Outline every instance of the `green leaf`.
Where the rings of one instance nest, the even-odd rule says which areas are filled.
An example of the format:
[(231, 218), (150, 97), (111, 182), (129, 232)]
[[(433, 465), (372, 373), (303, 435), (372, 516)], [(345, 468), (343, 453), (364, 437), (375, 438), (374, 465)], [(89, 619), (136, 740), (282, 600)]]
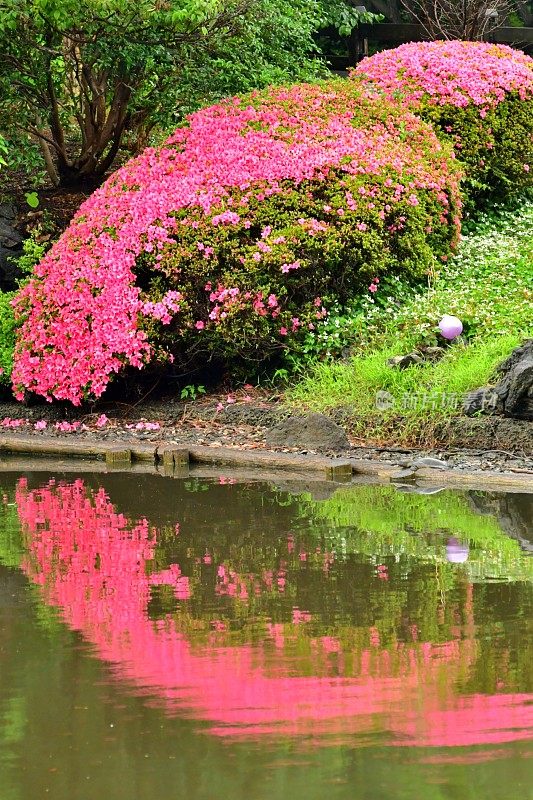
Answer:
[(39, 205), (39, 199), (37, 194), (34, 190), (34, 192), (26, 193), (25, 198), (27, 203), (30, 207), (34, 209), (38, 207)]

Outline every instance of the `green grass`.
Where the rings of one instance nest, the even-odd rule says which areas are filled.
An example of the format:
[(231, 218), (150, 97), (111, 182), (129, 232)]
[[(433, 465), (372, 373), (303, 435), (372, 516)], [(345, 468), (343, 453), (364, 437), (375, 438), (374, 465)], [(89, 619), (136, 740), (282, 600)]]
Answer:
[[(322, 361), (311, 366), (304, 378), (286, 393), (286, 402), (293, 407), (324, 411), (342, 408), (353, 435), (363, 440), (418, 444), (430, 444), (435, 441), (437, 426), (451, 416), (460, 414), (463, 397), (468, 391), (491, 382), (496, 367), (519, 343), (533, 334), (533, 202), (526, 200), (520, 210), (481, 219), (475, 230), (463, 238), (459, 252), (426, 288), (409, 296), (400, 308), (396, 298), (388, 298), (362, 312), (347, 323), (345, 317), (334, 335), (352, 349), (353, 356), (347, 361)], [(460, 316), (465, 328), (465, 339), (449, 347), (442, 360), (398, 370), (386, 364), (391, 356), (408, 352), (418, 345), (442, 343), (435, 328), (444, 313)], [(392, 405), (386, 410), (376, 408), (377, 392), (390, 392)], [(329, 331), (335, 327), (329, 319)]]

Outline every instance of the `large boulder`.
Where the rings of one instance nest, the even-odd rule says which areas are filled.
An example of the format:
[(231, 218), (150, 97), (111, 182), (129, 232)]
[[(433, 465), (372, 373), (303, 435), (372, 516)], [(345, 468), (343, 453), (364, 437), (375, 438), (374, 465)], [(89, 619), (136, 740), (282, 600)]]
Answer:
[(497, 374), (502, 377), (500, 381), (495, 387), (483, 387), (472, 392), (466, 397), (463, 409), (466, 415), (472, 415), (478, 413), (499, 413), (509, 417), (527, 420), (533, 420), (533, 338), (516, 349), (497, 369)]
[(533, 420), (533, 339), (527, 341), (513, 352), (510, 357), (499, 366), (498, 372), (503, 378), (496, 388), (502, 403), (504, 414), (513, 417)]
[(0, 206), (0, 291), (10, 291), (16, 288), (17, 268), (14, 261), (22, 252), (22, 237), (15, 227), (16, 215), (16, 210), (12, 204), (3, 202)]
[(327, 452), (338, 452), (349, 448), (350, 444), (343, 428), (324, 415), (317, 413), (312, 413), (306, 416), (296, 415), (287, 418), (269, 430), (265, 438), (267, 445), (290, 448), (304, 448), (308, 450)]

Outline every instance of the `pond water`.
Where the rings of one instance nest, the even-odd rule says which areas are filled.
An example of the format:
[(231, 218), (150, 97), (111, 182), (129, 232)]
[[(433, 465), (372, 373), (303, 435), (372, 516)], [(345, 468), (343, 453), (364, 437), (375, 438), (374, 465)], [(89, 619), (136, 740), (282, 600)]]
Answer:
[(533, 495), (443, 491), (430, 495), (403, 493), (390, 486), (272, 485), (222, 478), (178, 480), (155, 475), (0, 473), (0, 800), (178, 800), (337, 800), (512, 800), (533, 798), (533, 634)]

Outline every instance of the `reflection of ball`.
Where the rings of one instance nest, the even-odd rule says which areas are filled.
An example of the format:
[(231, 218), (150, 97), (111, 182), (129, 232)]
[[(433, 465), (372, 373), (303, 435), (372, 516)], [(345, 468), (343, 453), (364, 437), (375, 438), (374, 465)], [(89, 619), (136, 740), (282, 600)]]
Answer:
[(449, 340), (452, 340), (461, 334), (463, 330), (463, 326), (461, 321), (457, 317), (449, 315), (444, 315), (438, 326), (443, 337)]
[(469, 546), (466, 544), (462, 544), (454, 537), (450, 537), (447, 542), (446, 547), (446, 554), (447, 560), (451, 563), (463, 563), (468, 560), (469, 552)]

